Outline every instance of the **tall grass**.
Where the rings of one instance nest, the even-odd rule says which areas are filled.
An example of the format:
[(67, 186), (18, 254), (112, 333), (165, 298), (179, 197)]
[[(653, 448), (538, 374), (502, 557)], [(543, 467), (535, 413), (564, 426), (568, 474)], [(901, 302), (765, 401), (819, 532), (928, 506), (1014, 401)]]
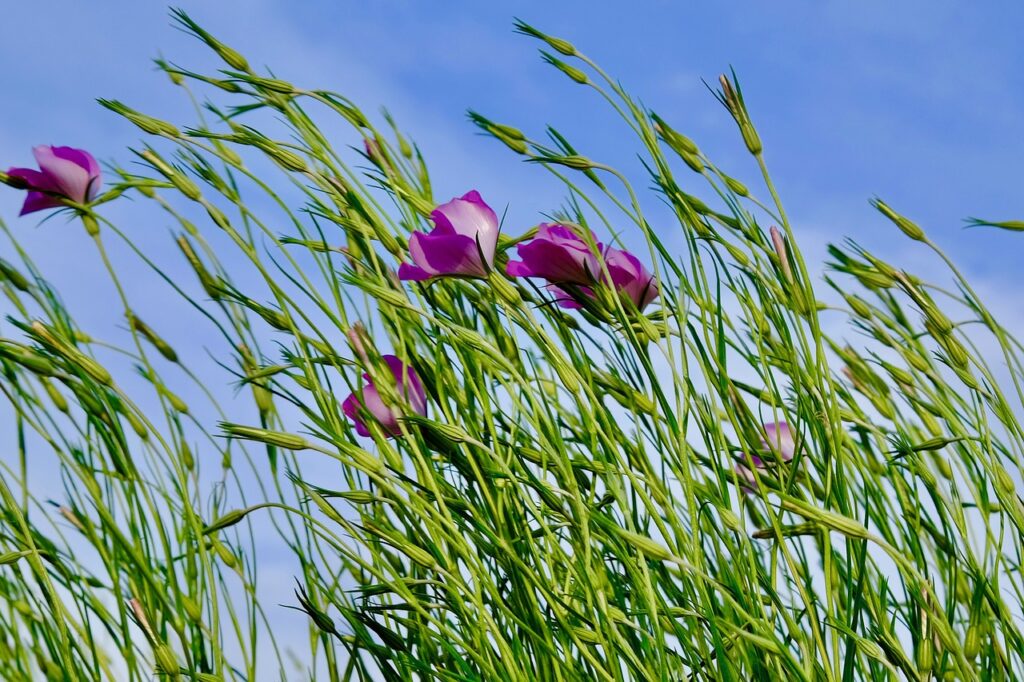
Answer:
[[(1024, 450), (1021, 348), (924, 230), (877, 199), (880, 220), (947, 264), (954, 289), (932, 284), (850, 243), (832, 246), (827, 278), (804, 260), (735, 74), (714, 89), (761, 174), (741, 181), (717, 166), (666, 117), (645, 108), (575, 46), (520, 22), (517, 31), (539, 42), (545, 60), (621, 115), (622, 129), (634, 135), (648, 176), (633, 180), (550, 128), (539, 138), (471, 111), (471, 123), (565, 188), (565, 202), (545, 218), (634, 251), (655, 275), (660, 297), (643, 311), (602, 284), (573, 311), (531, 280), (506, 278), (503, 265), (536, 229), (504, 223), (494, 270), (486, 277), (402, 282), (395, 272), (437, 204), (426, 160), (388, 116), (379, 122), (338, 93), (301, 87), (260, 72), (180, 11), (174, 19), (219, 55), (224, 67), (212, 76), (158, 60), (173, 85), (200, 104), (193, 124), (168, 123), (118, 101), (100, 100), (147, 135), (93, 203), (66, 208), (89, 231), (126, 315), (121, 345), (100, 340), (114, 332), (81, 328), (17, 240), (23, 224), (8, 225), (0, 272), (7, 301), (0, 351), (9, 424), (0, 479), (0, 678), (9, 679), (371, 680), (1019, 679), (1024, 673), (1021, 559), (1024, 506), (1016, 493)], [(159, 335), (160, 321), (107, 252), (113, 243), (152, 269), (235, 354), (216, 359), (235, 379), (239, 397), (221, 407), (193, 369), (201, 347), (170, 347)], [(108, 201), (143, 200), (178, 226), (166, 249), (137, 248), (135, 230), (105, 219)], [(401, 417), (396, 436), (368, 417), (369, 437), (359, 437), (340, 403), (365, 383), (364, 372)], [(270, 538), (294, 559), (295, 597), (284, 606), (261, 599), (260, 549)], [(422, 379), (429, 407), (417, 415), (380, 359), (395, 354)], [(41, 460), (57, 462), (48, 505), (27, 480)], [(341, 121), (366, 142), (363, 149), (338, 148), (322, 130)], [(308, 614), (308, 631), (296, 638), (278, 619), (285, 606)], [(796, 436), (791, 454), (766, 434), (785, 421)], [(183, 258), (196, 276), (184, 282), (168, 273), (169, 253)], [(642, 208), (656, 201), (669, 208), (676, 224), (649, 221)], [(100, 363), (116, 354), (136, 370), (130, 377)]]

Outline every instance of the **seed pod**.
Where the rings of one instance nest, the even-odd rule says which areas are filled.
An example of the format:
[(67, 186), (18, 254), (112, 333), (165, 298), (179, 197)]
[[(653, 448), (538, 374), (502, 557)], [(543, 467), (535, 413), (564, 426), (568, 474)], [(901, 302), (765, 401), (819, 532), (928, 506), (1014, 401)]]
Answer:
[(113, 383), (110, 373), (92, 358), (86, 355), (57, 336), (45, 325), (37, 320), (31, 324), (31, 331), (34, 337), (50, 349), (66, 358), (70, 364), (82, 370), (95, 381), (101, 384), (109, 386)]
[(913, 350), (908, 348), (904, 348), (902, 354), (911, 366), (923, 373), (931, 373), (931, 366), (927, 359), (923, 357), (918, 353)]
[[(813, 523), (796, 524), (781, 526), (778, 533), (783, 537), (811, 536), (819, 534), (821, 530), (820, 525)], [(751, 536), (756, 539), (770, 539), (776, 537), (776, 532), (774, 528), (765, 528), (755, 531)]]
[(928, 628), (923, 627), (921, 638), (918, 643), (916, 655), (918, 670), (926, 680), (934, 665), (934, 645)]
[(870, 289), (887, 289), (895, 286), (895, 280), (888, 275), (876, 270), (863, 269), (859, 268), (850, 272), (859, 280), (861, 284)]
[(30, 348), (12, 344), (0, 344), (0, 356), (31, 371), (41, 378), (54, 376), (57, 370), (49, 359), (39, 354)]
[(344, 491), (337, 493), (337, 496), (354, 504), (361, 505), (369, 504), (383, 500), (383, 498), (379, 498), (369, 491), (359, 490), (354, 490), (350, 491)]

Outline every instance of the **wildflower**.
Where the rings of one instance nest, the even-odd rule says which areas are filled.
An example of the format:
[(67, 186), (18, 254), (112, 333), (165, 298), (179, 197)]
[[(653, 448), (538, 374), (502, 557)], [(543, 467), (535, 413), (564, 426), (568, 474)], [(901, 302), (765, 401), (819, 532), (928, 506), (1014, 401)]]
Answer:
[(509, 261), (505, 272), (511, 277), (540, 277), (554, 284), (564, 284), (569, 283), (583, 285), (592, 284), (601, 269), (596, 256), (586, 241), (568, 227), (563, 225), (546, 223), (539, 226), (535, 238), (528, 242), (517, 246), (517, 251), (522, 261)]
[(434, 209), (430, 216), (436, 227), (428, 234), (414, 232), (409, 243), (409, 251), (414, 264), (402, 264), (399, 271), (399, 279), (419, 281), (441, 276), (486, 277), (493, 266), (499, 230), (499, 223), (496, 214), (483, 200), (478, 192), (473, 190)]
[[(761, 441), (762, 449), (773, 454), (770, 461), (757, 455), (750, 455), (750, 461), (760, 474), (766, 472), (777, 462), (788, 463), (794, 458), (796, 449), (795, 439), (791, 427), (785, 422), (763, 424), (765, 434)], [(734, 468), (742, 489), (745, 493), (752, 494), (757, 491), (757, 483), (754, 473), (748, 466), (745, 455), (742, 460), (736, 463)]]
[[(390, 436), (401, 435), (398, 420), (405, 411), (404, 406), (389, 407), (384, 402), (368, 373), (363, 375), (367, 383), (361, 390), (348, 396), (342, 404), (342, 412), (355, 423), (357, 432), (360, 436), (369, 436), (370, 432), (363, 417), (368, 415), (379, 423)], [(412, 411), (421, 416), (426, 416), (426, 393), (415, 370), (393, 355), (385, 355), (381, 358), (388, 366), (394, 377), (399, 393)]]
[[(757, 482), (754, 473), (745, 462), (737, 462), (734, 467), (735, 472), (740, 482), (740, 486), (743, 492), (749, 494), (756, 494), (757, 490)], [(751, 458), (754, 467), (761, 471), (764, 467), (764, 461), (756, 455), (752, 455)]]
[[(601, 262), (586, 241), (566, 225), (541, 224), (534, 240), (516, 247), (522, 261), (510, 261), (505, 272), (512, 277), (539, 277), (549, 281), (548, 289), (555, 297), (556, 303), (565, 308), (581, 308), (580, 297), (595, 299), (594, 287), (601, 281)], [(597, 249), (608, 271), (611, 286), (641, 310), (658, 296), (659, 290), (654, 278), (634, 255), (627, 251), (597, 243)]]
[[(560, 307), (573, 310), (583, 308), (573, 295), (560, 286), (555, 284), (549, 284), (546, 288), (554, 297), (554, 301)], [(593, 299), (595, 295), (592, 288), (588, 287), (577, 287), (576, 290), (583, 296)]]
[(761, 441), (765, 448), (771, 450), (778, 455), (783, 463), (789, 462), (794, 458), (796, 449), (795, 439), (791, 427), (785, 422), (764, 424), (765, 438)]
[(20, 215), (65, 205), (65, 200), (81, 204), (87, 203), (94, 198), (101, 184), (101, 171), (95, 158), (86, 151), (69, 147), (41, 145), (34, 147), (33, 152), (40, 169), (11, 168), (7, 175), (29, 191), (21, 211)]
[(653, 277), (636, 257), (627, 251), (607, 247), (604, 252), (605, 262), (612, 282), (617, 292), (631, 300), (638, 310), (642, 310), (659, 295), (659, 289)]

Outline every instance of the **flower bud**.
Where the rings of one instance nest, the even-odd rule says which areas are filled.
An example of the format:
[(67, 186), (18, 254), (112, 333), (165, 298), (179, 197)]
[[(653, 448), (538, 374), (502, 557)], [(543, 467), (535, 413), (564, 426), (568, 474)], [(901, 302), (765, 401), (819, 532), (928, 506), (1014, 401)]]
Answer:
[(979, 624), (975, 622), (971, 622), (966, 633), (964, 645), (964, 655), (970, 661), (974, 660), (979, 654), (981, 647), (981, 629)]
[(794, 279), (788, 257), (785, 238), (777, 227), (773, 226), (770, 229), (770, 236), (784, 277), (788, 284), (792, 284)]
[(167, 678), (174, 680), (180, 679), (179, 672), (179, 665), (173, 650), (169, 645), (162, 643), (154, 648), (154, 657), (156, 661), (157, 672)]
[(176, 239), (180, 249), (199, 279), (203, 290), (212, 298), (217, 300), (220, 296), (220, 290), (216, 278), (209, 273), (196, 254), (191, 244), (185, 236), (181, 235)]
[(244, 57), (236, 51), (215, 38), (192, 20), (184, 10), (174, 9), (172, 13), (177, 21), (188, 31), (200, 39), (216, 52), (221, 59), (230, 67), (239, 71), (249, 72), (250, 68)]
[(531, 26), (517, 19), (515, 25), (515, 30), (521, 34), (530, 36), (541, 40), (545, 42), (554, 49), (565, 56), (575, 56), (577, 52), (576, 48), (568, 41), (545, 34)]
[(128, 107), (119, 101), (114, 100), (98, 99), (99, 104), (125, 118), (148, 134), (177, 138), (180, 137), (180, 131), (172, 124), (141, 113)]
[(542, 51), (541, 53), (544, 60), (549, 64), (555, 67), (564, 73), (572, 80), (579, 84), (585, 84), (589, 83), (589, 77), (581, 70), (558, 59), (549, 53)]
[(156, 152), (151, 149), (146, 149), (137, 154), (155, 168), (159, 172), (163, 175), (187, 198), (194, 201), (198, 201), (201, 197), (201, 192), (198, 186), (189, 178), (162, 159)]
[(738, 125), (745, 144), (751, 154), (756, 156), (760, 154), (763, 148), (759, 137), (749, 117), (738, 82), (734, 73), (732, 82), (724, 74), (719, 77), (721, 89), (716, 95), (729, 111)]
[(269, 445), (291, 450), (303, 450), (309, 448), (310, 444), (302, 437), (298, 435), (255, 427), (245, 426), (221, 421), (220, 426), (228, 438), (261, 442)]
[(23, 292), (27, 292), (31, 286), (28, 280), (11, 264), (5, 260), (0, 259), (0, 276), (17, 289)]
[(132, 312), (128, 312), (128, 319), (130, 328), (145, 338), (170, 362), (178, 362), (178, 356), (172, 347), (158, 335), (145, 323)]
[(922, 229), (917, 225), (894, 211), (880, 199), (875, 199), (870, 202), (876, 209), (892, 221), (905, 234), (912, 239), (919, 241), (925, 241), (925, 235)]

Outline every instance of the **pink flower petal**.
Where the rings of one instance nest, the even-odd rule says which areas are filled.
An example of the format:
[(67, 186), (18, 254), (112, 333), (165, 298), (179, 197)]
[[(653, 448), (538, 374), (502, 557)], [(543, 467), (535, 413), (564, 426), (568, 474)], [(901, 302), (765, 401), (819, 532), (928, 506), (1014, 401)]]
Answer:
[(40, 167), (41, 172), (48, 176), (53, 185), (65, 196), (72, 201), (83, 203), (87, 201), (90, 184), (90, 176), (88, 171), (77, 163), (60, 157), (55, 154), (53, 147), (41, 145), (33, 148), (33, 153)]
[(438, 228), (446, 228), (479, 242), (480, 246), (488, 265), (492, 264), (496, 248), (499, 230), (498, 218), (492, 208), (484, 202), (479, 193), (474, 190), (439, 206), (431, 213), (431, 218)]
[(779, 454), (784, 462), (791, 461), (795, 455), (796, 447), (794, 435), (790, 426), (785, 422), (780, 422), (776, 423), (768, 423), (763, 425), (765, 433), (764, 443), (766, 447)]
[(487, 272), (480, 258), (480, 250), (474, 240), (470, 237), (458, 234), (454, 235), (426, 235), (417, 232), (412, 235), (409, 244), (410, 255), (415, 264), (428, 273), (434, 276), (447, 275), (486, 277)]

